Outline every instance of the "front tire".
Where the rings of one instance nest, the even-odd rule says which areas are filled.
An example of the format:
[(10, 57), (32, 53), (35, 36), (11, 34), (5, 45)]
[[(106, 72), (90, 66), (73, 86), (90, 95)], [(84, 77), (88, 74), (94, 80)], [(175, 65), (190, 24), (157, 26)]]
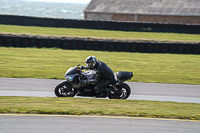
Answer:
[(112, 91), (110, 93), (108, 96), (109, 99), (126, 99), (130, 96), (131, 92), (131, 90), (128, 84), (124, 83), (121, 84), (116, 86), (118, 89), (117, 93), (116, 93)]
[(55, 88), (54, 92), (57, 97), (73, 97), (77, 94), (77, 90), (70, 85), (66, 82), (65, 82), (58, 84)]

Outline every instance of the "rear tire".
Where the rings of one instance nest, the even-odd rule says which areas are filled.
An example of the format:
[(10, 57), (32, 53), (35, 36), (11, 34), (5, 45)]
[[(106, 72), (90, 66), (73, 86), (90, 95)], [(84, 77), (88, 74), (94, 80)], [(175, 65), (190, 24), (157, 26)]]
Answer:
[(126, 99), (130, 96), (131, 92), (131, 90), (128, 84), (124, 83), (121, 84), (116, 86), (118, 89), (117, 93), (119, 94), (117, 94), (112, 91), (110, 93), (108, 96), (109, 99)]
[(71, 86), (71, 85), (66, 82), (63, 82), (59, 84), (55, 87), (54, 92), (57, 97), (73, 97), (77, 94), (77, 90)]

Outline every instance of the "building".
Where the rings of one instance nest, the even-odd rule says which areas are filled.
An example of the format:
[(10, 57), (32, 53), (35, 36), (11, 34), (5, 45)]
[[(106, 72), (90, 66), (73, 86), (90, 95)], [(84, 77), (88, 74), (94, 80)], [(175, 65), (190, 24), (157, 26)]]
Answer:
[(158, 23), (156, 22), (167, 23), (171, 23), (192, 24), (200, 24), (200, 0), (92, 0), (88, 5), (85, 10), (85, 19), (100, 20), (105, 20), (124, 21), (145, 22), (153, 22)]

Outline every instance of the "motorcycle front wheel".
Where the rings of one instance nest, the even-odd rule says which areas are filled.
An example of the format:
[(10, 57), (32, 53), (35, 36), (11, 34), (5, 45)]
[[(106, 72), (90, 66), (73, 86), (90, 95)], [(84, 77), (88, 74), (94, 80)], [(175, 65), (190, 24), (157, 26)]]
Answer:
[(54, 92), (57, 97), (73, 97), (77, 94), (77, 90), (67, 83), (65, 82), (58, 84), (55, 88)]
[(108, 96), (109, 99), (126, 99), (130, 96), (131, 92), (131, 90), (129, 86), (130, 85), (125, 84), (127, 83), (123, 83), (121, 84), (116, 86), (118, 90), (116, 91), (118, 92), (111, 91), (109, 95)]

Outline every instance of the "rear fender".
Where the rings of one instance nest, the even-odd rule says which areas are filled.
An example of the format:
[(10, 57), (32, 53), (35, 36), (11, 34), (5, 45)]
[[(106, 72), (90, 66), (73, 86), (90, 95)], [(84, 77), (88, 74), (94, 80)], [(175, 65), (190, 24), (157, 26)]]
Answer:
[(123, 79), (125, 80), (120, 80), (115, 84), (118, 85), (119, 85), (123, 83), (128, 80), (130, 79)]

